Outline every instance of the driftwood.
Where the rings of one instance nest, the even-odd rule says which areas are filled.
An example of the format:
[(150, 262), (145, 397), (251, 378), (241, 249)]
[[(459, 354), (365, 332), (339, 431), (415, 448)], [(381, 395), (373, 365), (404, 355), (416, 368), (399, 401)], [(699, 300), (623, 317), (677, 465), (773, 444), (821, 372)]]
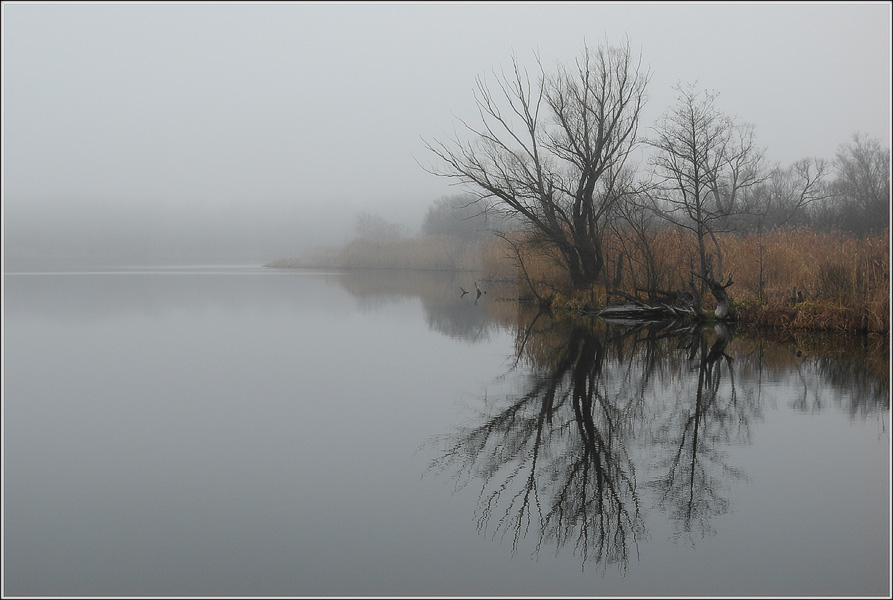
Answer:
[(675, 307), (670, 305), (642, 305), (628, 304), (626, 305), (614, 305), (606, 307), (599, 311), (598, 315), (604, 318), (619, 319), (642, 320), (685, 319), (697, 317), (695, 311), (690, 308)]
[(613, 296), (625, 300), (625, 303), (610, 305), (599, 311), (599, 316), (606, 319), (629, 320), (676, 320), (697, 318), (697, 313), (694, 306), (692, 295), (684, 292), (669, 292), (659, 291), (649, 294), (649, 299), (643, 300), (622, 292), (609, 292), (609, 296)]

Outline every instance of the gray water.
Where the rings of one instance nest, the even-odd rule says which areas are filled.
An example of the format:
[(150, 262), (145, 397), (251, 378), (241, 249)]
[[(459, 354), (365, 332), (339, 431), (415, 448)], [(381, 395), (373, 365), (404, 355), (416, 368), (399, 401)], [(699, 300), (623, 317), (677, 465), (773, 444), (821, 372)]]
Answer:
[(476, 299), (471, 275), (301, 272), (213, 265), (7, 273), (4, 277), (4, 595), (273, 596), (380, 595), (887, 595), (890, 590), (890, 451), (887, 341), (802, 336), (794, 340), (768, 339), (739, 331), (640, 329), (524, 313), (493, 289)]

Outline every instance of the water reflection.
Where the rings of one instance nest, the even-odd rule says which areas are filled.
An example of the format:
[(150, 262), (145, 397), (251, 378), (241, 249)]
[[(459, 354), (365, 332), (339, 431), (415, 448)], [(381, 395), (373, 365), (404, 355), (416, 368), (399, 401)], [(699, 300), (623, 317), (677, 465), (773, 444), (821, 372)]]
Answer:
[[(492, 287), (477, 300), (471, 274), (337, 273), (279, 271), (243, 268), (5, 275), (5, 367), (5, 478), (9, 583), (26, 592), (118, 595), (129, 590), (175, 595), (213, 593), (383, 593), (585, 595), (593, 590), (592, 568), (630, 568), (629, 577), (600, 577), (597, 588), (606, 595), (753, 593), (765, 595), (842, 595), (887, 589), (889, 556), (888, 343), (885, 339), (786, 334), (777, 338), (737, 331), (631, 327), (530, 314)], [(452, 400), (471, 391), (474, 416), (463, 429), (453, 429), (469, 415)], [(418, 481), (426, 460), (440, 477)], [(455, 482), (466, 490), (451, 497), (441, 485)], [(697, 554), (666, 541), (696, 541)], [(412, 450), (433, 437), (436, 447), (414, 455)], [(474, 525), (498, 543), (475, 539)], [(529, 552), (540, 552), (540, 564), (525, 564)], [(524, 564), (507, 560), (514, 548)]]
[[(484, 408), (470, 424), (433, 441), (439, 451), (429, 470), (456, 478), (458, 486), (481, 485), (475, 522), (479, 531), (495, 538), (509, 538), (514, 553), (525, 538), (532, 538), (535, 554), (548, 544), (557, 550), (570, 547), (586, 565), (615, 566), (623, 571), (647, 535), (645, 516), (670, 520), (674, 539), (692, 542), (713, 532), (712, 521), (731, 509), (730, 487), (748, 476), (727, 458), (729, 448), (750, 445), (753, 427), (762, 419), (764, 406), (775, 401), (769, 383), (782, 372), (796, 374), (823, 391), (805, 396), (817, 409), (829, 393), (850, 412), (873, 413), (889, 409), (888, 382), (857, 361), (841, 362), (825, 355), (790, 352), (791, 347), (762, 338), (740, 337), (721, 324), (714, 328), (680, 327), (655, 324), (632, 327), (608, 324), (601, 320), (557, 319), (538, 314), (516, 326), (516, 354), (513, 369), (482, 402)], [(786, 348), (796, 361), (785, 370), (769, 358)]]
[(607, 345), (580, 324), (572, 323), (552, 339), (526, 331), (522, 346), (528, 350), (540, 343), (541, 360), (533, 370), (521, 394), (507, 396), (505, 405), (477, 425), (459, 431), (443, 454), (431, 465), (437, 469), (456, 468), (460, 477), (484, 479), (477, 518), (478, 530), (494, 529), (494, 535), (511, 535), (514, 550), (533, 524), (537, 531), (537, 549), (546, 541), (559, 546), (572, 545), (584, 558), (607, 563), (625, 563), (643, 530), (634, 468), (626, 447), (630, 431), (626, 425), (639, 407), (635, 399), (607, 395), (603, 385)]
[(649, 443), (659, 450), (658, 475), (648, 483), (656, 492), (656, 506), (673, 520), (678, 536), (704, 535), (712, 532), (710, 524), (712, 517), (728, 512), (729, 502), (722, 492), (730, 478), (740, 478), (744, 476), (737, 468), (727, 463), (723, 450), (726, 446), (750, 444), (751, 421), (759, 416), (759, 408), (752, 395), (739, 395), (736, 387), (734, 361), (726, 352), (730, 336), (725, 326), (717, 324), (713, 341), (708, 343), (708, 330), (693, 329), (687, 337), (688, 352), (687, 361), (678, 361), (679, 377), (686, 384), (678, 394), (664, 395), (665, 403), (661, 410), (652, 410), (656, 427), (648, 438)]
[(516, 304), (508, 301), (497, 286), (484, 290), (481, 295), (476, 294), (475, 283), (480, 274), (474, 272), (380, 270), (376, 271), (348, 271), (330, 275), (328, 281), (337, 285), (357, 299), (359, 310), (372, 311), (387, 303), (407, 297), (416, 297), (421, 301), (428, 327), (432, 330), (452, 338), (474, 343), (489, 341), (493, 332), (515, 323), (517, 312)]

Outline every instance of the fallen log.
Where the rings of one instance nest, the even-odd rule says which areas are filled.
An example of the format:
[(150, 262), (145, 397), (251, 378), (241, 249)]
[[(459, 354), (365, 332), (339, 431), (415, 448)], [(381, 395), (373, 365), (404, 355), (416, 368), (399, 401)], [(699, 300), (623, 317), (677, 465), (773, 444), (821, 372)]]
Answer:
[(666, 304), (649, 305), (642, 303), (633, 304), (615, 305), (605, 307), (598, 312), (599, 316), (606, 319), (639, 320), (668, 320), (694, 318), (697, 313), (692, 309)]

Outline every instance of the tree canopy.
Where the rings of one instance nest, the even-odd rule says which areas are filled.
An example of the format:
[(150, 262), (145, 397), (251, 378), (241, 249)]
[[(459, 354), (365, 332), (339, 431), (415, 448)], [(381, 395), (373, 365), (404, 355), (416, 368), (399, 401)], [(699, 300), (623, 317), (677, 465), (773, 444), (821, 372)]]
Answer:
[(519, 217), (540, 240), (555, 247), (563, 259), (573, 285), (580, 288), (596, 283), (605, 263), (599, 234), (611, 205), (627, 191), (619, 186), (624, 167), (639, 141), (637, 133), (650, 74), (632, 54), (628, 43), (620, 46), (601, 46), (593, 51), (587, 46), (572, 66), (560, 65), (554, 73), (547, 73), (538, 59), (538, 72), (533, 76), (513, 58), (511, 72), (496, 74), (494, 85), (479, 76), (475, 96), (481, 124), (475, 125), (460, 119), (465, 137), (427, 143), (428, 147), (444, 164), (431, 172), (469, 185), (481, 200), (491, 201), (494, 210)]

